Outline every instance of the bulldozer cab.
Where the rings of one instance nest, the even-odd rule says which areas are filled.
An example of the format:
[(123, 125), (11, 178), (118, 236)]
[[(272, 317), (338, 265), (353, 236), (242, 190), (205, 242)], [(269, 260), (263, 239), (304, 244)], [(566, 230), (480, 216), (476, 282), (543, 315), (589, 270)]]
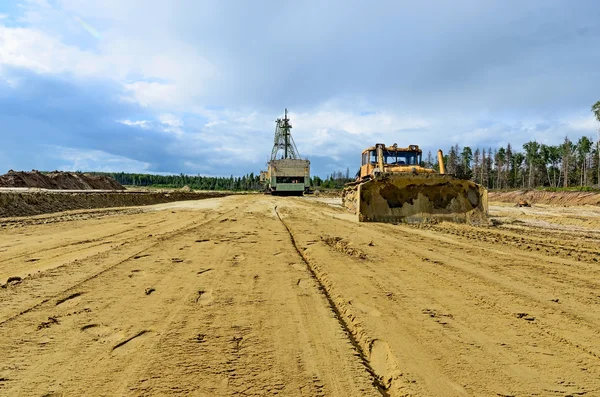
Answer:
[(382, 157), (384, 168), (396, 167), (395, 171), (400, 171), (402, 170), (396, 168), (408, 167), (406, 171), (415, 167), (420, 167), (422, 160), (422, 150), (416, 145), (411, 145), (406, 148), (400, 148), (395, 145), (388, 147), (378, 145), (367, 149), (362, 152), (362, 157), (360, 173), (359, 177), (362, 178), (372, 174), (375, 169), (378, 168), (378, 149), (380, 146)]

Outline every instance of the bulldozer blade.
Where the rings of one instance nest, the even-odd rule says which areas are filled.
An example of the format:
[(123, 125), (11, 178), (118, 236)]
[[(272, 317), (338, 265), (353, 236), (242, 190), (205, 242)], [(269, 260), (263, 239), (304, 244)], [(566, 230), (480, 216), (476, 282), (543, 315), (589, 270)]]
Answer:
[(370, 180), (347, 187), (344, 193), (344, 205), (355, 211), (360, 222), (415, 223), (421, 223), (445, 221), (474, 224), (488, 224), (488, 210), (487, 189), (471, 181), (456, 178), (450, 175), (434, 174), (396, 174), (382, 174)]

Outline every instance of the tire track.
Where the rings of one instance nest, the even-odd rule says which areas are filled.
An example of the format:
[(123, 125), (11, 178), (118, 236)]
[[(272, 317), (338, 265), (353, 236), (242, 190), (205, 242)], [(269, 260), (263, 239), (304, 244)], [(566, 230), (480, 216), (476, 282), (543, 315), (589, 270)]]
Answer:
[(382, 373), (381, 368), (390, 366), (388, 365), (374, 365), (373, 359), (389, 359), (391, 355), (389, 348), (385, 342), (369, 337), (363, 329), (353, 321), (352, 317), (348, 316), (348, 311), (344, 306), (342, 298), (334, 298), (334, 292), (331, 284), (322, 271), (304, 252), (298, 245), (293, 233), (290, 228), (282, 218), (276, 206), (274, 210), (278, 218), (287, 231), (293, 246), (298, 254), (305, 264), (313, 280), (315, 280), (319, 287), (319, 291), (323, 294), (335, 316), (335, 317), (347, 336), (350, 342), (357, 352), (363, 364), (373, 379), (373, 385), (381, 395), (386, 397), (396, 395), (395, 390), (400, 391), (402, 396), (409, 396), (413, 394), (402, 385), (398, 385), (394, 376), (388, 373)]
[[(201, 227), (222, 217), (235, 210), (231, 210), (218, 215), (214, 218), (199, 223), (191, 222), (196, 224), (189, 226), (185, 226), (180, 229), (162, 234), (155, 243), (147, 246), (122, 260), (110, 265), (95, 273), (48, 297), (7, 318), (0, 321), (0, 327), (40, 307), (50, 301), (56, 299), (60, 296), (65, 294), (100, 276), (137, 257), (146, 251), (159, 245), (165, 241)], [(101, 253), (93, 256), (100, 255), (105, 253)], [(143, 239), (139, 238), (136, 242)], [(70, 264), (66, 264), (62, 266), (67, 266)], [(127, 244), (131, 244), (130, 242), (126, 242)], [(61, 266), (54, 269), (59, 269)]]
[[(80, 245), (89, 244), (100, 242), (101, 243), (92, 245), (73, 251), (68, 252), (67, 254), (100, 246), (109, 243), (104, 240), (122, 235), (123, 234), (136, 231), (136, 227), (133, 228), (129, 228), (123, 231), (96, 238), (86, 240), (67, 243), (40, 250), (33, 253), (29, 252), (22, 254), (12, 256), (9, 258), (0, 260), (0, 264), (12, 261), (21, 258), (29, 256), (36, 256), (45, 254), (55, 250), (63, 249)], [(144, 226), (144, 228), (149, 228), (164, 222), (165, 221), (157, 221)], [(53, 256), (44, 259), (56, 259), (65, 254), (60, 254)]]

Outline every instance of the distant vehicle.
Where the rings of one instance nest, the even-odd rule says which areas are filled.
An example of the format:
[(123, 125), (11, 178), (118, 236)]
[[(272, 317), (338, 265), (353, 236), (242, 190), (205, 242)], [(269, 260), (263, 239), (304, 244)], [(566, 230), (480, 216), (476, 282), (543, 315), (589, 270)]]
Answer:
[(265, 191), (273, 195), (302, 195), (309, 192), (310, 184), (310, 161), (301, 158), (291, 135), (290, 131), (292, 127), (287, 116), (287, 109), (285, 109), (285, 114), (283, 119), (277, 119), (276, 124), (275, 137), (271, 157), (266, 171), (261, 171), (260, 178), (265, 187)]

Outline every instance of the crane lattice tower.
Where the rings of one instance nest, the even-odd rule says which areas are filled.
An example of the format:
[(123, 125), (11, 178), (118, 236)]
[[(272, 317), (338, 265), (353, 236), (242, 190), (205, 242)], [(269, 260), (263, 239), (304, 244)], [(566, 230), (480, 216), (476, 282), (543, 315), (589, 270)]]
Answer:
[(300, 159), (300, 155), (291, 134), (291, 130), (292, 126), (287, 116), (287, 109), (285, 109), (285, 115), (283, 119), (276, 119), (276, 126), (273, 150), (272, 148), (271, 160), (278, 160), (279, 152), (283, 152), (279, 159)]

